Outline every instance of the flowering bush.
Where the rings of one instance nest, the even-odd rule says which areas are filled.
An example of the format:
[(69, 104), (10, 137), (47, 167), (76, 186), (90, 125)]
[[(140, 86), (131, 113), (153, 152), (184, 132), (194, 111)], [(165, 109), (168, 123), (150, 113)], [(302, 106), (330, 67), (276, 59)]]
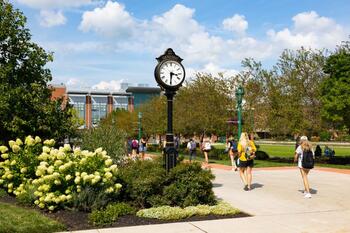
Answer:
[(205, 216), (210, 214), (221, 215), (234, 215), (240, 213), (240, 210), (234, 208), (229, 204), (225, 202), (219, 202), (218, 204), (213, 206), (205, 205), (189, 206), (185, 208), (178, 207), (164, 206), (145, 209), (140, 210), (135, 214), (139, 217), (148, 218), (152, 218), (164, 220), (175, 220), (187, 218), (194, 216)]
[(36, 196), (35, 204), (42, 208), (53, 210), (58, 207), (70, 206), (73, 200), (73, 193), (80, 193), (83, 188), (92, 187), (111, 195), (119, 191), (122, 186), (116, 182), (116, 175), (118, 171), (117, 166), (102, 148), (98, 148), (93, 152), (77, 149), (72, 150), (68, 143), (58, 149), (54, 148), (55, 140), (45, 140), (42, 145), (40, 137), (27, 136), (24, 143), (19, 138), (15, 141), (9, 141), (9, 147), (5, 146), (0, 146), (1, 157), (0, 168), (0, 185), (7, 189), (7, 193), (12, 193), (17, 196), (27, 192), (25, 186), (35, 187), (34, 195)]

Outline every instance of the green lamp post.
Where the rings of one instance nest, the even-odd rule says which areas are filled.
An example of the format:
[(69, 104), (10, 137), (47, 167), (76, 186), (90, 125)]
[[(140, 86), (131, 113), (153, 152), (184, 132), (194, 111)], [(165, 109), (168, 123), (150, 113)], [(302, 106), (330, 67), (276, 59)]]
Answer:
[(244, 93), (244, 90), (242, 86), (240, 85), (236, 90), (235, 92), (237, 104), (237, 108), (238, 126), (238, 141), (240, 138), (240, 136), (242, 132), (242, 101)]
[(142, 116), (142, 112), (138, 112), (138, 129), (139, 127), (138, 134), (138, 139), (140, 142), (142, 135), (142, 131), (141, 122)]

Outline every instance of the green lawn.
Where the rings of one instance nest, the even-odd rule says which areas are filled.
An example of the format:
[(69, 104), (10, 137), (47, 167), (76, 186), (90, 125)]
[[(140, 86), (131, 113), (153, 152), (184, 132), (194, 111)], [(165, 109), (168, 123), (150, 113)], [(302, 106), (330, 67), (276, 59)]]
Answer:
[[(294, 157), (295, 147), (293, 144), (287, 145), (283, 144), (274, 145), (276, 144), (259, 144), (259, 142), (255, 143), (261, 147), (258, 149), (264, 151), (268, 153), (270, 157)], [(350, 147), (342, 146), (331, 146), (329, 147), (335, 150), (335, 155), (338, 156), (350, 156)], [(221, 143), (218, 143), (213, 145), (217, 148), (225, 148), (225, 145)], [(322, 150), (322, 155), (324, 150), (324, 146), (322, 144), (321, 148)], [(316, 144), (314, 142), (314, 148)]]
[(61, 224), (44, 216), (36, 211), (23, 208), (13, 205), (5, 203), (0, 203), (0, 233), (40, 233), (44, 232), (46, 233), (50, 232), (65, 231), (65, 226)]
[[(274, 145), (260, 144), (259, 146), (261, 147), (258, 149), (266, 152), (272, 157), (293, 157), (294, 155), (295, 149), (294, 145)], [(338, 156), (350, 156), (350, 147), (332, 146), (331, 148), (335, 150), (335, 155)], [(322, 152), (322, 154), (324, 150), (324, 146), (321, 146)]]
[[(260, 167), (273, 167), (292, 166), (296, 166), (296, 163), (286, 163), (270, 161), (260, 160), (255, 160), (254, 163), (255, 163), (255, 167), (259, 168)], [(325, 164), (316, 164), (316, 166), (323, 167), (327, 167), (343, 169), (350, 169), (350, 165), (343, 165)], [(231, 165), (231, 164), (230, 160), (218, 160), (210, 159), (210, 155), (209, 158), (209, 163), (216, 164)], [(203, 162), (204, 161), (204, 157), (202, 153), (197, 153), (196, 160), (197, 161)], [(162, 154), (159, 152), (149, 152), (149, 153), (160, 156)], [(186, 154), (179, 154), (182, 155), (186, 158), (185, 159), (189, 160), (189, 156)]]

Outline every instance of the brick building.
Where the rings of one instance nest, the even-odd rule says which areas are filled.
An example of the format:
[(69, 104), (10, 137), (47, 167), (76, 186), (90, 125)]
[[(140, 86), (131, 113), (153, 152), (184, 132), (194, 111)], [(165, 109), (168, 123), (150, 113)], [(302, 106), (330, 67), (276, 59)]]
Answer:
[(159, 96), (161, 91), (160, 88), (154, 87), (128, 87), (124, 90), (116, 91), (105, 91), (88, 89), (84, 90), (73, 90), (67, 89), (67, 87), (63, 85), (50, 85), (53, 90), (52, 95), (53, 99), (62, 97), (72, 105), (77, 111), (79, 117), (85, 121), (81, 128), (89, 128), (98, 124), (101, 119), (104, 118), (115, 109), (122, 109), (130, 111), (134, 111), (134, 108), (138, 106), (154, 96)]

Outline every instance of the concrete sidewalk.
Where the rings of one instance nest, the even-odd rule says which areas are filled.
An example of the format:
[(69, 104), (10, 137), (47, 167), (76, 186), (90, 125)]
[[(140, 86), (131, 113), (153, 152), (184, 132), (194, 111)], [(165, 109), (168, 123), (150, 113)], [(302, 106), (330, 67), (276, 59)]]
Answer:
[(253, 217), (181, 223), (163, 224), (131, 227), (96, 229), (97, 230), (76, 231), (82, 233), (110, 233), (114, 232), (123, 233), (139, 232), (146, 233), (169, 232), (173, 233), (192, 232), (242, 232), (246, 233), (255, 232), (279, 232), (277, 233), (318, 232), (350, 232), (350, 201), (349, 197), (350, 189), (350, 175), (314, 169), (310, 173), (309, 178), (313, 194), (311, 199), (305, 199), (301, 191), (303, 188), (301, 177), (297, 168), (253, 169), (253, 185), (254, 189), (248, 192), (244, 191), (238, 173), (222, 169), (213, 168), (213, 171), (216, 176), (214, 183), (214, 191), (217, 197), (226, 201), (245, 212), (253, 215)]

